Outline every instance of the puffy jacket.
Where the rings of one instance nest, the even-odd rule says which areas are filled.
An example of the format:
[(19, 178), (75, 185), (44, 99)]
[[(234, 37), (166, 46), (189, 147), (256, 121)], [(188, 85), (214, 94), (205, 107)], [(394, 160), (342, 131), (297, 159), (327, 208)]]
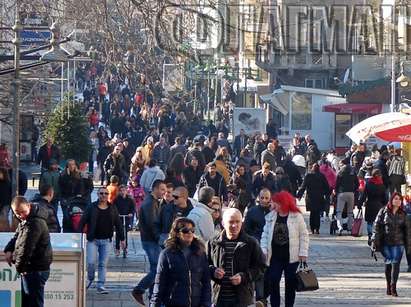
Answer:
[(256, 205), (256, 206), (251, 207), (247, 212), (245, 216), (244, 223), (244, 230), (246, 233), (260, 241), (264, 228), (266, 222), (265, 220), (265, 216), (270, 212), (270, 208), (265, 208), (260, 205)]
[(108, 180), (111, 176), (115, 175), (119, 177), (120, 179), (126, 177), (128, 177), (128, 173), (127, 164), (124, 155), (120, 153), (116, 158), (112, 153), (110, 154), (109, 154), (104, 162), (104, 170), (107, 175)]
[(172, 224), (177, 217), (186, 217), (190, 212), (193, 208), (193, 205), (192, 205), (190, 200), (187, 200), (187, 207), (183, 209), (179, 208), (178, 206), (173, 203), (166, 204), (161, 207), (158, 222), (159, 226), (157, 227), (160, 229), (160, 233), (164, 234), (168, 234), (170, 231)]
[(354, 170), (351, 166), (347, 165), (342, 168), (341, 169), (337, 176), (336, 184), (335, 188), (337, 195), (338, 193), (349, 192), (354, 192), (358, 190), (359, 184), (358, 178)]
[(393, 214), (386, 206), (380, 210), (375, 220), (374, 225), (373, 241), (374, 245), (376, 251), (382, 251), (385, 244), (386, 245), (404, 245), (408, 254), (411, 252), (411, 222), (404, 211), (398, 210), (396, 214)]
[(160, 237), (160, 232), (158, 226), (158, 222), (160, 211), (160, 205), (158, 200), (154, 198), (152, 194), (148, 194), (144, 200), (141, 206), (139, 213), (139, 224), (141, 239), (143, 241), (158, 242)]
[(48, 215), (46, 210), (41, 207), (33, 210), (34, 206), (26, 220), (19, 223), (16, 232), (14, 236), (5, 247), (4, 252), (12, 252), (14, 255), (16, 269), (18, 273), (38, 271), (49, 271), (53, 258), (49, 232), (46, 220)]
[[(241, 284), (237, 286), (235, 286), (239, 303), (238, 307), (244, 307), (253, 304), (254, 290), (253, 282), (262, 277), (265, 268), (263, 255), (260, 247), (256, 239), (241, 231), (238, 238), (238, 243), (234, 250), (233, 263), (233, 275), (239, 273), (242, 279)], [(213, 303), (216, 304), (219, 296), (221, 285), (221, 280), (214, 277), (215, 268), (224, 268), (224, 240), (226, 240), (225, 229), (220, 234), (208, 242), (207, 252), (210, 271), (212, 278)]]
[(211, 213), (214, 211), (206, 205), (203, 204), (190, 199), (192, 203), (194, 208), (190, 212), (187, 217), (193, 221), (195, 225), (195, 232), (196, 236), (202, 238), (206, 242), (211, 239), (214, 235), (214, 224), (213, 219)]
[[(290, 212), (288, 216), (287, 223), (288, 230), (289, 236), (289, 247), (290, 263), (298, 262), (298, 257), (301, 256), (308, 257), (309, 241), (307, 228), (302, 214)], [(273, 251), (272, 250), (272, 242), (274, 227), (276, 222), (277, 216), (277, 211), (272, 211), (265, 217), (266, 221), (261, 240), (261, 248), (263, 252), (266, 256), (266, 264), (269, 265)]]
[(385, 185), (381, 184), (378, 184), (368, 181), (365, 186), (364, 192), (361, 197), (360, 204), (365, 203), (366, 210), (365, 211), (365, 221), (372, 224), (375, 220), (378, 213), (382, 207), (384, 207), (388, 200), (387, 198)]
[[(97, 205), (98, 207), (98, 200), (90, 205), (87, 209), (81, 219), (79, 224), (78, 231), (81, 231), (87, 224), (87, 240), (92, 242), (95, 238), (95, 233), (97, 221), (98, 210)], [(120, 238), (120, 242), (124, 240), (124, 234), (123, 229), (118, 212), (115, 206), (109, 204), (108, 208), (106, 210), (110, 210), (110, 220), (106, 221), (106, 225), (110, 230), (109, 239), (113, 238), (113, 231), (115, 227), (116, 233)]]
[(158, 307), (162, 305), (169, 306), (206, 307), (211, 306), (211, 295), (210, 274), (207, 259), (205, 252), (199, 250), (199, 243), (197, 239), (194, 239), (190, 247), (190, 254), (187, 259), (180, 248), (168, 247), (162, 251), (159, 258), (153, 293), (150, 304), (151, 307)]
[(146, 168), (143, 173), (140, 180), (140, 184), (143, 188), (146, 193), (150, 193), (152, 190), (152, 186), (155, 180), (164, 180), (165, 178), (164, 172), (157, 166), (155, 166), (150, 168)]
[(46, 200), (39, 195), (38, 194), (33, 198), (32, 202), (33, 210), (39, 210), (39, 207), (42, 207), (47, 213), (47, 215), (45, 216), (48, 228), (50, 233), (60, 233), (61, 229), (55, 208)]

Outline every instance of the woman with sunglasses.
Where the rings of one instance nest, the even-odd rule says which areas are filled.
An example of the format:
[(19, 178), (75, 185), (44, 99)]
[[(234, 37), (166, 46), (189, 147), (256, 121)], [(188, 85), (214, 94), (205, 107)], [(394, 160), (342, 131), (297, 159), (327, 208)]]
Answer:
[(164, 305), (166, 307), (207, 307), (211, 306), (211, 292), (210, 277), (204, 244), (194, 236), (195, 228), (194, 222), (187, 218), (182, 217), (175, 220), (172, 226), (169, 237), (165, 243), (165, 248), (161, 253), (159, 258), (154, 288), (150, 304), (151, 307), (159, 307)]

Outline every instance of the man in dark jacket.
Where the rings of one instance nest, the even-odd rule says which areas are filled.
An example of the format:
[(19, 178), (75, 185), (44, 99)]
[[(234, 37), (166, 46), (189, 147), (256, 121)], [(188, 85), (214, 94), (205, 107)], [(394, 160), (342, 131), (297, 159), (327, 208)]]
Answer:
[(126, 160), (121, 152), (122, 150), (121, 146), (117, 145), (116, 145), (112, 153), (109, 154), (106, 159), (104, 163), (104, 169), (107, 179), (108, 180), (109, 180), (111, 176), (115, 175), (119, 177), (120, 181), (120, 183), (126, 183), (127, 178), (128, 176), (128, 172)]
[(241, 150), (245, 148), (247, 144), (248, 140), (248, 136), (245, 133), (244, 129), (240, 129), (240, 134), (235, 137), (233, 145), (233, 151), (236, 157), (239, 157), (240, 155)]
[(354, 193), (358, 190), (359, 184), (358, 178), (354, 170), (350, 165), (349, 157), (341, 161), (342, 167), (339, 172), (337, 176), (335, 191), (337, 197), (336, 216), (338, 229), (340, 236), (342, 233), (342, 212), (346, 204), (347, 206), (348, 226), (348, 230), (351, 231), (353, 219)]
[(41, 171), (44, 172), (48, 170), (50, 165), (50, 160), (54, 159), (58, 162), (60, 161), (61, 157), (59, 148), (54, 144), (51, 138), (48, 138), (46, 144), (40, 147), (39, 152), (37, 156), (37, 164), (41, 164)]
[(207, 253), (208, 257), (210, 272), (212, 279), (213, 302), (216, 307), (245, 307), (253, 304), (253, 296), (254, 290), (253, 283), (261, 277), (265, 267), (263, 254), (256, 239), (250, 236), (241, 230), (242, 222), (242, 216), (240, 210), (233, 208), (229, 208), (224, 212), (223, 219), (224, 230), (216, 237), (208, 242), (208, 249)]
[(148, 288), (151, 295), (155, 277), (159, 255), (161, 251), (160, 245), (159, 244), (160, 232), (158, 228), (158, 220), (160, 212), (160, 201), (163, 197), (166, 191), (166, 186), (163, 180), (154, 180), (152, 187), (152, 192), (146, 196), (141, 206), (139, 213), (139, 219), (140, 235), (143, 248), (148, 257), (150, 265), (150, 271), (138, 284), (132, 291), (132, 295), (139, 304), (144, 305), (143, 295)]
[(33, 206), (22, 196), (16, 196), (12, 202), (12, 208), (14, 213), (21, 222), (18, 225), (15, 235), (6, 246), (4, 250), (6, 262), (11, 266), (14, 262), (17, 272), (21, 274), (22, 294), (22, 306), (29, 306), (44, 307), (44, 288), (50, 272), (50, 266), (52, 262), (52, 249), (50, 241), (50, 237), (46, 221), (47, 214), (43, 208), (36, 208), (39, 210), (33, 210)]
[(50, 233), (59, 233), (61, 230), (57, 215), (55, 208), (52, 203), (54, 196), (54, 190), (52, 186), (47, 184), (45, 184), (40, 187), (40, 194), (32, 200), (32, 205), (41, 207), (45, 209), (47, 213), (46, 219), (48, 228)]
[[(250, 208), (247, 212), (245, 216), (244, 223), (244, 231), (248, 234), (253, 237), (259, 242), (261, 241), (261, 238), (265, 224), (265, 216), (270, 212), (271, 202), (271, 194), (268, 189), (264, 189), (260, 191), (257, 205)], [(266, 297), (264, 289), (264, 278), (260, 278), (255, 282), (256, 290), (256, 301), (266, 301)]]
[(252, 188), (255, 199), (259, 194), (260, 192), (263, 188), (266, 188), (271, 191), (275, 191), (275, 174), (270, 170), (270, 166), (268, 162), (264, 163), (262, 169), (254, 174), (253, 179)]
[(199, 169), (198, 160), (194, 157), (193, 157), (189, 166), (188, 166), (183, 169), (182, 178), (184, 184), (187, 188), (189, 196), (189, 197), (193, 197), (200, 179), (203, 174), (203, 171)]
[(387, 189), (389, 188), (390, 184), (389, 174), (387, 164), (388, 159), (389, 161), (389, 153), (386, 151), (385, 151), (381, 153), (379, 159), (373, 164), (374, 169), (378, 169), (380, 170), (384, 185)]
[(179, 217), (187, 217), (190, 212), (193, 208), (192, 202), (188, 199), (188, 190), (184, 187), (177, 187), (172, 193), (174, 200), (173, 202), (162, 206), (160, 212), (158, 221), (158, 228), (160, 231), (160, 239), (159, 243), (162, 247), (169, 234), (172, 225), (175, 219)]
[(115, 206), (109, 205), (108, 200), (108, 191), (106, 187), (101, 187), (98, 192), (99, 199), (88, 207), (81, 219), (78, 231), (82, 231), (87, 224), (87, 270), (88, 280), (87, 289), (91, 286), (95, 277), (96, 260), (98, 259), (98, 272), (97, 293), (102, 294), (106, 294), (109, 292), (104, 288), (106, 273), (106, 269), (110, 248), (111, 242), (113, 235), (113, 229), (115, 228), (117, 234), (120, 238), (122, 248), (125, 248), (124, 235), (119, 215)]
[(224, 179), (221, 174), (218, 173), (216, 169), (216, 165), (213, 161), (207, 165), (208, 170), (207, 171), (200, 179), (198, 189), (199, 189), (205, 186), (208, 186), (213, 188), (215, 192), (215, 196), (217, 196), (221, 198), (225, 201), (229, 200), (228, 199), (227, 191), (227, 187)]

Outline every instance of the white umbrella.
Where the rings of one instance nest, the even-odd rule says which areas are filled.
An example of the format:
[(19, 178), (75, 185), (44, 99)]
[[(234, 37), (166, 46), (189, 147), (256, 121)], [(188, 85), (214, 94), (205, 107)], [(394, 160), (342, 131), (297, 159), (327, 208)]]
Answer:
[(370, 117), (357, 124), (349, 130), (346, 134), (354, 143), (359, 143), (364, 141), (372, 136), (376, 136), (381, 138), (387, 141), (395, 141), (398, 139), (389, 139), (384, 135), (383, 131), (390, 131), (394, 130), (398, 128), (405, 127), (411, 125), (411, 116), (404, 113), (398, 112), (391, 112), (377, 115)]

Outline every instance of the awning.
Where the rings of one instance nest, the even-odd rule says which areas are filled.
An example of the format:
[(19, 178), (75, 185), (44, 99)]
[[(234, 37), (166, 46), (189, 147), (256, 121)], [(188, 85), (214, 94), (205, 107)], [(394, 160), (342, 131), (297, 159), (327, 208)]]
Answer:
[(273, 93), (265, 95), (260, 95), (260, 99), (274, 108), (284, 115), (287, 115), (289, 111), (289, 92), (279, 89), (273, 92)]
[(362, 113), (374, 115), (379, 114), (382, 112), (382, 104), (361, 104), (347, 103), (343, 103), (341, 104), (335, 104), (327, 105), (323, 106), (323, 112), (344, 113), (348, 114), (357, 113)]

